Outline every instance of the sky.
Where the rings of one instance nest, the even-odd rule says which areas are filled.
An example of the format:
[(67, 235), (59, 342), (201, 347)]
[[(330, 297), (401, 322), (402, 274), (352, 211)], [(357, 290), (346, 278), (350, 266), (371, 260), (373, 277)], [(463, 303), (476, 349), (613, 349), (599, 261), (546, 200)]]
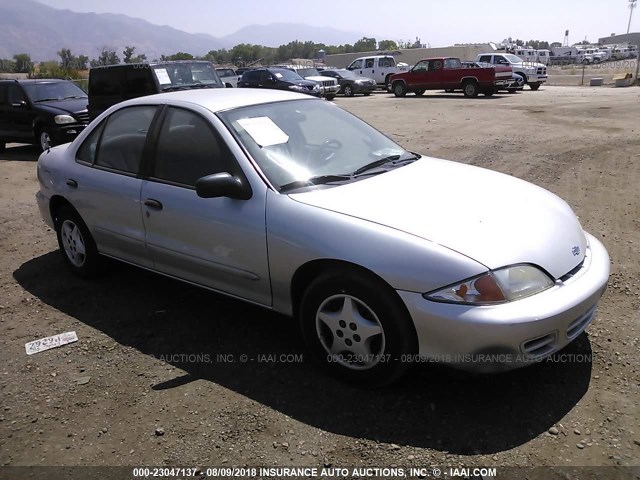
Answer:
[[(140, 18), (159, 25), (168, 25), (192, 33), (206, 33), (218, 37), (233, 33), (246, 25), (282, 22), (301, 23), (363, 33), (379, 40), (387, 39), (409, 41), (419, 37), (422, 43), (432, 46), (445, 46), (461, 43), (500, 41), (508, 37), (530, 40), (563, 41), (565, 29), (570, 31), (570, 44), (586, 39), (593, 41), (613, 33), (626, 33), (629, 17), (629, 0), (537, 0), (533, 1), (491, 0), (407, 0), (399, 1), (379, 0), (322, 1), (310, 2), (286, 0), (38, 0), (55, 8), (67, 8), (76, 12), (119, 13)], [(640, 31), (640, 8), (635, 9), (631, 26), (631, 32)]]

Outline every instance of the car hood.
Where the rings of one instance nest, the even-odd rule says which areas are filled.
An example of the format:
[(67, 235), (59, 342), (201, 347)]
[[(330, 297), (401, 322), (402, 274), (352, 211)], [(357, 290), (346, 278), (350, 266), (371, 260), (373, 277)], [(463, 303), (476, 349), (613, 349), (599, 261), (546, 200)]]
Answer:
[(336, 79), (332, 77), (320, 76), (307, 76), (303, 78), (307, 79), (305, 80), (310, 80), (316, 82), (331, 81), (335, 83), (337, 83)]
[(437, 243), (471, 258), (491, 269), (521, 263), (535, 264), (557, 279), (574, 268), (583, 260), (587, 241), (578, 219), (566, 202), (550, 192), (522, 180), (485, 169), (448, 161), (424, 157), (412, 164), (372, 177), (345, 185), (290, 195), (292, 199), (306, 204), (384, 225)]
[(54, 101), (37, 102), (35, 105), (41, 107), (45, 107), (49, 110), (53, 112), (62, 114), (82, 112), (87, 110), (88, 98), (83, 98), (81, 99), (73, 99)]
[(545, 67), (545, 65), (540, 63), (534, 62), (525, 62), (527, 61), (523, 62), (515, 63), (511, 64), (512, 68), (526, 68), (533, 69), (541, 67)]

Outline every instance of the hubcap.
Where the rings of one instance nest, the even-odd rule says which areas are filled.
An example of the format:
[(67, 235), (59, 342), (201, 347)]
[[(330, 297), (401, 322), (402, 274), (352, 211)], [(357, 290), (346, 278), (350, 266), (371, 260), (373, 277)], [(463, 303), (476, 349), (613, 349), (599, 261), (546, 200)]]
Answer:
[(472, 95), (474, 93), (474, 89), (473, 85), (467, 85), (466, 90), (466, 91), (468, 95)]
[(352, 91), (351, 89), (352, 88), (348, 86), (346, 87), (345, 88), (345, 94), (346, 96), (350, 96)]
[(40, 135), (40, 141), (41, 147), (43, 151), (49, 149), (51, 145), (51, 139), (49, 134), (45, 131), (42, 131)]
[(345, 294), (339, 294), (330, 297), (323, 301), (317, 311), (316, 318), (316, 329), (318, 337), (332, 363), (337, 363), (347, 368), (355, 370), (366, 370), (372, 368), (379, 363), (385, 350), (385, 335), (381, 324), (377, 316), (372, 309), (359, 299)]
[(61, 234), (63, 247), (68, 258), (73, 265), (77, 267), (81, 267), (84, 265), (86, 258), (86, 253), (84, 241), (80, 231), (76, 224), (70, 220), (65, 220), (61, 227)]

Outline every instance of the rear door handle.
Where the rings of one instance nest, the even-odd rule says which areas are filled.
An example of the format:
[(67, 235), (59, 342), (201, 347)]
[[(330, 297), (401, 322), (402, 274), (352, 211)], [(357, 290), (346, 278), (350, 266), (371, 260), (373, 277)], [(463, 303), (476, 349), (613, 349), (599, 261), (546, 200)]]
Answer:
[(157, 200), (149, 198), (145, 200), (144, 204), (148, 207), (157, 210), (162, 210), (163, 206), (161, 202)]
[(67, 185), (73, 188), (77, 188), (78, 186), (78, 184), (76, 180), (72, 179), (67, 179), (66, 184)]

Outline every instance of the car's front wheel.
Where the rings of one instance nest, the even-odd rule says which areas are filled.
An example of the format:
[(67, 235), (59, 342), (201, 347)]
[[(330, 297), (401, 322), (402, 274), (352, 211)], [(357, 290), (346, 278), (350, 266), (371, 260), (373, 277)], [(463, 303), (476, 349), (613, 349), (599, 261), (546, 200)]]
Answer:
[(403, 97), (406, 95), (407, 91), (406, 85), (403, 82), (399, 81), (393, 84), (393, 92), (396, 97)]
[(417, 89), (419, 90), (415, 90), (414, 93), (417, 96), (422, 96), (425, 92), (425, 90), (423, 89)]
[(345, 85), (344, 88), (344, 94), (346, 97), (350, 97), (354, 96), (353, 88), (349, 85)]
[(41, 151), (43, 152), (54, 146), (51, 135), (49, 131), (45, 126), (38, 131), (38, 141)]
[(535, 91), (539, 89), (541, 85), (541, 83), (530, 83), (529, 86), (531, 90)]
[(299, 319), (303, 337), (308, 348), (317, 360), (337, 376), (351, 382), (375, 386), (391, 383), (403, 373), (409, 365), (408, 356), (414, 352), (416, 343), (415, 331), (405, 307), (392, 289), (375, 277), (345, 269), (321, 275), (309, 286), (303, 296), (299, 312)]
[(0, 141), (0, 152), (1, 152), (5, 151), (6, 147), (6, 142), (4, 141)]
[(94, 240), (86, 225), (78, 213), (70, 205), (64, 205), (58, 209), (55, 215), (55, 226), (59, 247), (65, 262), (73, 272), (82, 277), (88, 278), (96, 274), (99, 270), (101, 260)]

